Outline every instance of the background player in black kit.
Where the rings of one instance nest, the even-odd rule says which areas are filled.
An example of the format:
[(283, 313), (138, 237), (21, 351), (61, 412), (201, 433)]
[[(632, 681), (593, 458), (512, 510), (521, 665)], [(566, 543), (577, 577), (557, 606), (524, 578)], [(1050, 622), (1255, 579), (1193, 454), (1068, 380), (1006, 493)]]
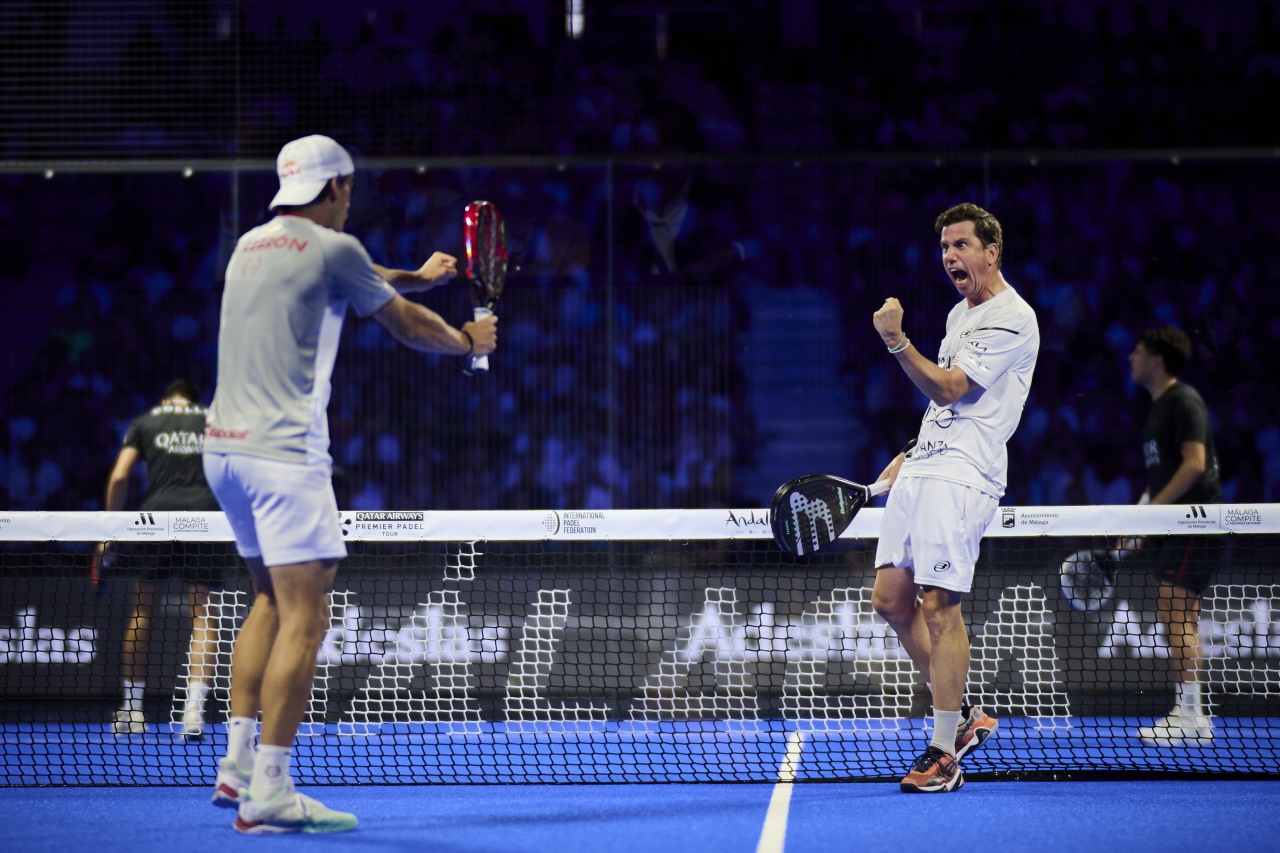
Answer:
[[(1207, 407), (1197, 390), (1177, 378), (1192, 354), (1189, 338), (1175, 326), (1144, 331), (1129, 358), (1132, 381), (1146, 389), (1154, 401), (1143, 426), (1142, 444), (1147, 486), (1141, 502), (1154, 504), (1216, 504), (1222, 501), (1220, 474)], [(1170, 536), (1144, 540), (1143, 557), (1153, 565), (1159, 584), (1157, 613), (1167, 635), (1176, 683), (1176, 704), (1171, 712), (1153, 725), (1139, 729), (1139, 737), (1149, 745), (1167, 746), (1193, 745), (1210, 741), (1214, 734), (1200, 686), (1201, 651), (1199, 624), (1201, 598), (1223, 554), (1223, 538), (1212, 536), (1182, 537)]]
[[(113, 730), (116, 735), (142, 734), (146, 729), (143, 704), (152, 621), (161, 585), (175, 570), (181, 574), (193, 622), (189, 656), (190, 663), (183, 720), (183, 736), (194, 739), (203, 735), (203, 707), (208, 691), (217, 638), (207, 614), (210, 588), (220, 586), (228, 552), (223, 543), (167, 542), (115, 545), (117, 569), (134, 574), (133, 607), (124, 635), (123, 656), (124, 701), (114, 717)], [(143, 511), (175, 511), (216, 512), (221, 510), (205, 479), (201, 456), (206, 409), (198, 404), (200, 390), (190, 382), (179, 379), (169, 384), (160, 403), (131, 422), (108, 481), (104, 509), (117, 512), (126, 508), (131, 471), (140, 460), (145, 463), (149, 484), (139, 509)], [(99, 553), (107, 553), (108, 543), (101, 543)]]

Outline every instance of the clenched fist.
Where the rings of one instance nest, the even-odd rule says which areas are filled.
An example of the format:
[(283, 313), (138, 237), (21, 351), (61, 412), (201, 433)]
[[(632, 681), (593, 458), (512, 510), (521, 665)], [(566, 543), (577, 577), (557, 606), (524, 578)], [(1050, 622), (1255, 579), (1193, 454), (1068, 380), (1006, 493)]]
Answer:
[(902, 325), (903, 309), (900, 303), (896, 298), (891, 297), (886, 299), (881, 308), (873, 314), (874, 327), (886, 345), (891, 348), (897, 345), (903, 336)]

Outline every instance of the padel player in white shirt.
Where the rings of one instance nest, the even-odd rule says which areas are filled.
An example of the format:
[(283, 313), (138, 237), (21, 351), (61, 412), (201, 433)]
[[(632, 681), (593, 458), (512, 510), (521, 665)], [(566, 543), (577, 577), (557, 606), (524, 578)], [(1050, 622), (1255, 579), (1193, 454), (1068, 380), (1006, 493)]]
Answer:
[(873, 318), (875, 328), (914, 384), (930, 399), (913, 450), (896, 458), (878, 478), (892, 484), (877, 547), (873, 607), (891, 626), (932, 690), (935, 723), (932, 741), (900, 784), (903, 791), (932, 793), (957, 790), (964, 782), (959, 760), (993, 733), (998, 721), (962, 701), (970, 655), (961, 602), (971, 588), (981, 540), (1008, 482), (1006, 444), (1020, 420), (1038, 355), (1039, 335), (1035, 313), (1002, 276), (1003, 236), (998, 220), (974, 204), (962, 204), (943, 212), (936, 221), (944, 268), (962, 299), (950, 312), (936, 363), (915, 349), (902, 330), (903, 310), (897, 299), (889, 298)]
[[(495, 317), (473, 321), (456, 330), (434, 312), (404, 298), (399, 292), (429, 289), (454, 277), (457, 260), (438, 251), (417, 271), (395, 271), (376, 266), (356, 239), (342, 233), (350, 206), (355, 167), (346, 151), (328, 136), (308, 136), (284, 145), (276, 164), (281, 188), (270, 205), (276, 218), (241, 237), (228, 267), (219, 327), (217, 387), (206, 417), (204, 460), (205, 475), (227, 518), (254, 580), (255, 600), (235, 642), (227, 755), (220, 761), (213, 803), (238, 809), (235, 829), (251, 834), (335, 832), (355, 828), (356, 816), (331, 809), (295, 791), (289, 773), (292, 745), (309, 697), (319, 645), (327, 625), (327, 599), (340, 559), (346, 555), (332, 486), (327, 417), (331, 377), (346, 308), (379, 321), (398, 341), (418, 350), (462, 355), (491, 353), (496, 345)], [(260, 710), (262, 726), (258, 750), (253, 750), (255, 720)]]

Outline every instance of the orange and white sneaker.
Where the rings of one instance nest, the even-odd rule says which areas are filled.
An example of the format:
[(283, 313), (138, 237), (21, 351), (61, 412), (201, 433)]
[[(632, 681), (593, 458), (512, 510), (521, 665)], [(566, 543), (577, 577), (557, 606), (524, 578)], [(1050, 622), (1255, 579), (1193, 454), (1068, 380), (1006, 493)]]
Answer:
[(922, 755), (917, 758), (912, 769), (900, 783), (900, 791), (907, 793), (939, 793), (955, 791), (961, 788), (964, 783), (963, 773), (956, 759), (938, 747), (930, 745)]
[(969, 706), (968, 713), (957, 730), (955, 745), (955, 757), (958, 761), (975, 749), (981, 746), (994, 732), (999, 724), (997, 719), (988, 715), (976, 706)]

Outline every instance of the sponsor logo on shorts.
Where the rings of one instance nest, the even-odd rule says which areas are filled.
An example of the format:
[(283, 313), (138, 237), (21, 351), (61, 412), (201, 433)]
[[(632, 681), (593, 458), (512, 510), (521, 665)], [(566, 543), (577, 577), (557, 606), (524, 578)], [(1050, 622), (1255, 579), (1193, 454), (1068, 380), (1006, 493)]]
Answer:
[(951, 567), (950, 561), (943, 560), (936, 563), (933, 567), (933, 571), (940, 573), (948, 571)]

